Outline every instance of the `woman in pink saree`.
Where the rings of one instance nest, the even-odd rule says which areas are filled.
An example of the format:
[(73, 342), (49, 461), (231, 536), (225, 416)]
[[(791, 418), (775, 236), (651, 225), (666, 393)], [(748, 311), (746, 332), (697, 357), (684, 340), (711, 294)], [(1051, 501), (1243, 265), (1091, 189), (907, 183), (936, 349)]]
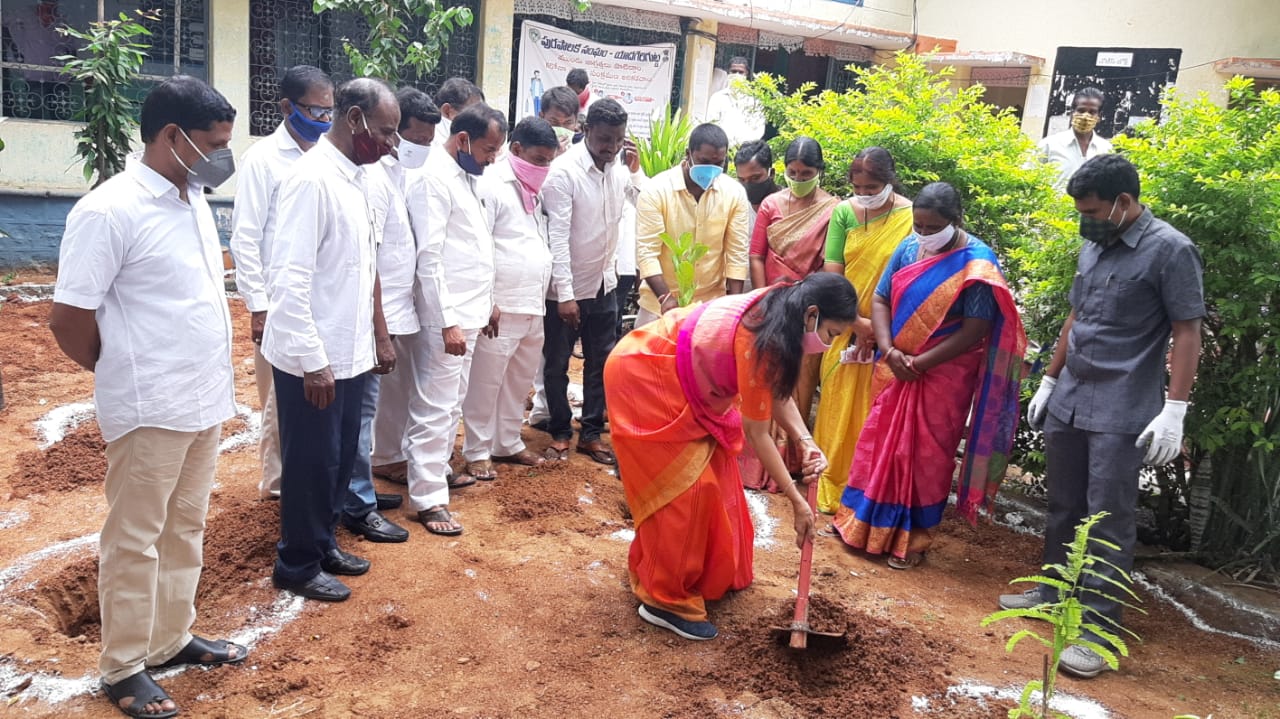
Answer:
[[(813, 138), (801, 136), (791, 141), (784, 156), (786, 189), (771, 194), (760, 203), (750, 245), (750, 273), (753, 287), (762, 288), (781, 282), (796, 282), (822, 269), (829, 222), (839, 200), (822, 189), (819, 184), (826, 166), (821, 147)], [(822, 359), (820, 354), (803, 358), (794, 400), (803, 420), (808, 427)], [(768, 475), (755, 452), (748, 446), (738, 458), (745, 488), (778, 492), (777, 486)], [(799, 471), (799, 454), (795, 446), (787, 444), (786, 435), (775, 427), (775, 438), (792, 473)]]
[(1019, 314), (992, 249), (961, 229), (960, 195), (950, 185), (938, 182), (926, 186), (913, 202), (914, 232), (893, 255), (875, 292), (872, 322), (881, 355), (876, 367), (873, 408), (861, 433), (834, 525), (845, 543), (873, 554), (888, 553), (890, 568), (909, 569), (922, 561), (944, 513), (955, 472), (955, 455), (968, 421), (969, 429), (957, 492), (959, 513), (972, 522), (997, 491), (1003, 478), (1018, 421), (1018, 392), (1026, 340)]

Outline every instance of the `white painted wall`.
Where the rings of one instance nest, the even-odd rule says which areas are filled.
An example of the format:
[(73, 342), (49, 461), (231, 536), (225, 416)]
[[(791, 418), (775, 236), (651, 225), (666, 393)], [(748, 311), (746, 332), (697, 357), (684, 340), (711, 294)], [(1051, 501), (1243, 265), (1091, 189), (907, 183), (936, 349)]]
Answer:
[(1182, 54), (1177, 84), (1180, 92), (1207, 92), (1219, 102), (1226, 102), (1221, 87), (1227, 77), (1212, 70), (1213, 61), (1230, 56), (1280, 58), (1280, 1), (1276, 0), (1144, 0), (1076, 0), (1072, 2), (1028, 2), (1024, 0), (919, 0), (919, 34), (958, 39), (958, 51), (1014, 51), (1045, 58), (1044, 77), (1034, 77), (1025, 112), (1023, 129), (1038, 137), (1044, 122), (1049, 95), (1035, 87), (1048, 88), (1058, 47), (1095, 47), (1179, 48)]

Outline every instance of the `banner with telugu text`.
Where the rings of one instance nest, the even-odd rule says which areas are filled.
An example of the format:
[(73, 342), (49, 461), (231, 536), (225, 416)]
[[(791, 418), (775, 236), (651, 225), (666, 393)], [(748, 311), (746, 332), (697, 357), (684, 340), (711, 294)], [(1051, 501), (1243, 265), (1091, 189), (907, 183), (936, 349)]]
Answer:
[(643, 138), (649, 135), (648, 118), (670, 103), (677, 46), (673, 43), (633, 46), (618, 46), (599, 43), (555, 27), (526, 20), (521, 25), (515, 115), (517, 120), (539, 113), (541, 96), (546, 89), (563, 84), (569, 70), (582, 67), (589, 74), (593, 102), (607, 97), (618, 102), (628, 114), (629, 133)]

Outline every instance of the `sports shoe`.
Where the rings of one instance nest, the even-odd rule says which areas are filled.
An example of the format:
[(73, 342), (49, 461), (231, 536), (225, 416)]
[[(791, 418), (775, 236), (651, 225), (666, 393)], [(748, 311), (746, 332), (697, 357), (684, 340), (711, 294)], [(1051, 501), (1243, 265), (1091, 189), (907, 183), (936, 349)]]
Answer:
[(1018, 593), (1012, 594), (1003, 594), (999, 596), (998, 604), (1001, 609), (1009, 610), (1014, 609), (1030, 609), (1047, 602), (1042, 596), (1039, 586)]
[(1095, 677), (1110, 668), (1103, 657), (1087, 647), (1079, 645), (1072, 645), (1065, 650), (1060, 657), (1059, 668), (1074, 677), (1086, 679)]
[(715, 638), (718, 634), (716, 627), (708, 621), (697, 622), (686, 620), (670, 612), (649, 606), (642, 603), (637, 611), (640, 617), (651, 624), (669, 630), (685, 639), (703, 641)]

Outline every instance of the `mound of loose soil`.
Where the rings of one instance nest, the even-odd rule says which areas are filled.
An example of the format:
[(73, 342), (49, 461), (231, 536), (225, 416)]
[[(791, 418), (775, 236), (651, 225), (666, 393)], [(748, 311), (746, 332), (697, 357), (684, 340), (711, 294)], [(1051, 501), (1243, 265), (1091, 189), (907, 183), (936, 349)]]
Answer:
[(82, 424), (58, 442), (45, 450), (30, 450), (20, 453), (17, 460), (18, 469), (8, 478), (14, 498), (23, 498), (35, 494), (68, 491), (87, 485), (101, 484), (105, 478), (107, 467), (105, 452), (106, 447), (96, 422), (91, 421)]
[(719, 684), (743, 689), (766, 700), (780, 700), (803, 716), (892, 717), (904, 715), (909, 709), (911, 694), (940, 695), (945, 692), (944, 665), (949, 646), (916, 630), (865, 614), (844, 604), (816, 595), (810, 600), (809, 621), (814, 630), (847, 633), (847, 644), (842, 648), (828, 648), (815, 641), (809, 649), (796, 652), (772, 636), (771, 626), (789, 626), (794, 607), (793, 601), (777, 607), (776, 612), (756, 618), (727, 637), (722, 652), (710, 676)]

